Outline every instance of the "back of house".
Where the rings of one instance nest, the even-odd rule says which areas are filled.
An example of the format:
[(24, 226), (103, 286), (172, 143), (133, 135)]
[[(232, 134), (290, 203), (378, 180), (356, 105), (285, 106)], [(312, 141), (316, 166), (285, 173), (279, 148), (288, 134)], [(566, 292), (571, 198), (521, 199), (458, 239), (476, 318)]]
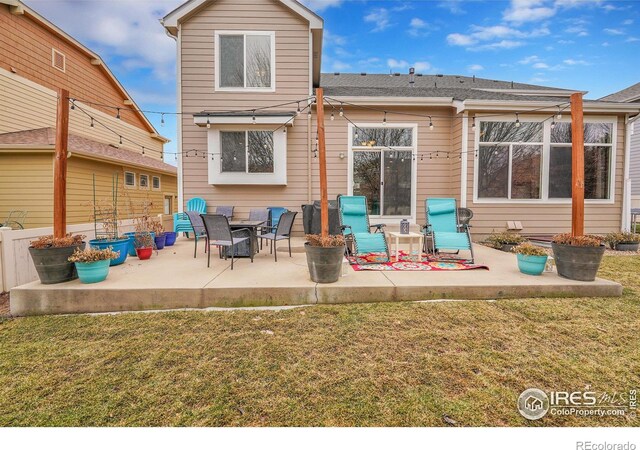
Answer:
[[(371, 219), (395, 225), (405, 218), (417, 225), (424, 224), (426, 198), (456, 198), (458, 206), (473, 209), (473, 234), (479, 237), (511, 225), (530, 235), (549, 235), (571, 229), (571, 138), (569, 97), (578, 90), (453, 75), (401, 74), (321, 73), (323, 20), (295, 0), (190, 0), (164, 17), (163, 25), (177, 41), (179, 111), (184, 112), (178, 131), (179, 208), (192, 197), (204, 197), (211, 211), (218, 205), (235, 205), (237, 217), (246, 217), (253, 207), (281, 206), (295, 210), (319, 197), (315, 88), (323, 87), (324, 98), (329, 195), (366, 195)], [(640, 111), (640, 105), (585, 100), (585, 231), (602, 234), (628, 226), (629, 191), (624, 187), (628, 164), (627, 120)]]
[(68, 224), (85, 223), (91, 220), (89, 203), (93, 200), (94, 174), (96, 181), (96, 196), (99, 201), (111, 198), (112, 182), (117, 174), (120, 196), (119, 206), (124, 219), (127, 214), (128, 197), (137, 204), (148, 199), (154, 204), (153, 213), (171, 213), (177, 205), (176, 169), (162, 160), (164, 144), (169, 140), (159, 135), (129, 94), (99, 56), (18, 0), (0, 0), (0, 134), (0, 224), (13, 211), (26, 211), (23, 226), (30, 228), (51, 226), (53, 211), (53, 155), (55, 144), (56, 113), (58, 89), (66, 89), (70, 92), (69, 156), (67, 180)]

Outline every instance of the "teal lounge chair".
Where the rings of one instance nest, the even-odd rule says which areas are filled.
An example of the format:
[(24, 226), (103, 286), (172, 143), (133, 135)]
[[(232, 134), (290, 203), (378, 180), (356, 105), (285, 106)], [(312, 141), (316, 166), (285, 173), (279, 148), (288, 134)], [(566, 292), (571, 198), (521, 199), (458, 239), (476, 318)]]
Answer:
[(423, 228), (425, 236), (431, 237), (432, 252), (435, 253), (443, 250), (464, 251), (470, 251), (471, 257), (468, 261), (473, 265), (474, 259), (472, 244), (468, 225), (459, 223), (456, 200), (452, 198), (432, 198), (425, 201), (426, 219), (426, 224)]
[[(338, 196), (338, 204), (340, 223), (345, 239), (352, 241), (352, 254), (355, 258), (356, 264), (366, 264), (387, 262), (390, 261), (390, 255), (384, 233), (385, 224), (380, 224), (370, 225), (366, 197), (362, 196)], [(386, 254), (386, 260), (384, 258), (374, 262), (370, 262), (359, 259), (359, 256), (372, 253), (379, 253)], [(372, 227), (376, 230), (372, 233), (371, 231)]]
[(193, 233), (194, 231), (190, 221), (186, 213), (186, 211), (194, 211), (198, 213), (198, 215), (202, 214), (206, 214), (206, 202), (204, 199), (196, 197), (191, 199), (187, 203), (185, 212), (181, 213), (174, 213), (173, 222), (174, 220), (174, 229), (173, 231), (177, 233), (182, 232), (186, 233), (188, 238), (189, 233)]

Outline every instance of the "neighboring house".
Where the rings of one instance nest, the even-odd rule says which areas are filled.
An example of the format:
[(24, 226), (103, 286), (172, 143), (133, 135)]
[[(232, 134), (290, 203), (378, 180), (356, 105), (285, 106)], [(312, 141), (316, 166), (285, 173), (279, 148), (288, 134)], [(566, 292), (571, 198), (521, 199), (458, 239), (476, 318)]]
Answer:
[[(640, 208), (640, 125), (637, 119), (631, 123), (630, 156), (629, 177), (631, 181), (631, 207), (636, 208)], [(600, 101), (633, 103), (640, 104), (640, 83), (637, 83), (625, 89), (601, 98)]]
[[(504, 229), (508, 221), (522, 221), (525, 233), (540, 235), (571, 230), (571, 140), (568, 100), (574, 90), (460, 76), (381, 74), (321, 74), (323, 20), (295, 0), (190, 0), (166, 16), (162, 24), (177, 41), (178, 79), (178, 109), (184, 113), (178, 129), (178, 148), (182, 150), (178, 163), (180, 209), (190, 197), (204, 197), (210, 206), (235, 204), (238, 217), (246, 217), (251, 207), (282, 206), (299, 211), (300, 205), (319, 198), (318, 165), (314, 157), (317, 117), (305, 114), (306, 101), (318, 86), (324, 87), (329, 195), (359, 194), (368, 196), (370, 212), (376, 222), (397, 223), (404, 217), (417, 224), (425, 223), (424, 200), (429, 197), (453, 197), (474, 211), (473, 232), (480, 235)], [(586, 101), (584, 106), (586, 127), (586, 231), (597, 234), (619, 229), (628, 222), (623, 206), (626, 117), (639, 112), (639, 105)], [(207, 158), (194, 158), (195, 150)], [(289, 103), (276, 108), (260, 108)]]
[[(91, 216), (90, 202), (93, 198), (93, 174), (96, 178), (96, 196), (99, 201), (111, 199), (113, 174), (119, 174), (119, 208), (124, 219), (128, 213), (128, 198), (140, 201), (147, 198), (154, 203), (153, 214), (172, 213), (177, 206), (177, 187), (176, 168), (162, 161), (163, 146), (169, 140), (160, 136), (100, 57), (19, 1), (13, 0), (0, 0), (0, 121), (0, 223), (12, 209), (28, 211), (25, 224), (28, 228), (51, 226), (53, 217), (53, 160), (55, 139), (57, 88), (68, 89), (77, 106), (70, 111), (70, 130), (67, 181), (67, 220), (69, 224), (90, 222)], [(117, 135), (104, 128), (99, 122), (116, 131)], [(95, 123), (85, 114), (80, 109), (95, 118)], [(119, 120), (117, 108), (121, 108)], [(141, 146), (145, 147), (143, 156)]]

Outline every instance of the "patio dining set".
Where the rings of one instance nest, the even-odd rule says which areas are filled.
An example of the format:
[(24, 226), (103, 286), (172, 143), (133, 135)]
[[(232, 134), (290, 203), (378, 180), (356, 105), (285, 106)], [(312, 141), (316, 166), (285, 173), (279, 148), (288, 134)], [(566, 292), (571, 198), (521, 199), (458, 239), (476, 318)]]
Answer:
[[(370, 224), (367, 198), (363, 196), (341, 196), (331, 203), (329, 218), (331, 234), (342, 234), (345, 238), (345, 254), (353, 264), (372, 264), (365, 256), (373, 254), (381, 255), (375, 262), (389, 262), (392, 258), (388, 241), (395, 242), (395, 259), (399, 256), (398, 243), (407, 241), (411, 244), (409, 256), (413, 255), (414, 238), (418, 239), (417, 256), (424, 252), (439, 256), (458, 255), (460, 251), (468, 251), (471, 257), (464, 260), (473, 264), (474, 260), (469, 221), (474, 214), (466, 208), (458, 208), (454, 198), (433, 198), (425, 200), (426, 224), (422, 226), (420, 233), (412, 233), (407, 230), (385, 232), (385, 224)], [(219, 258), (231, 259), (231, 270), (237, 257), (249, 257), (253, 263), (254, 255), (263, 250), (263, 241), (267, 241), (276, 263), (278, 259), (276, 243), (286, 240), (291, 258), (291, 234), (297, 212), (281, 207), (256, 208), (250, 210), (248, 219), (234, 220), (234, 206), (216, 206), (214, 214), (207, 214), (207, 202), (200, 197), (188, 200), (185, 213), (174, 213), (174, 231), (194, 238), (194, 257), (196, 259), (199, 241), (204, 241), (208, 268), (211, 262), (211, 247), (217, 247)], [(319, 225), (319, 202), (313, 205), (303, 205), (306, 234), (320, 233), (316, 229)], [(308, 207), (317, 210), (314, 218)]]

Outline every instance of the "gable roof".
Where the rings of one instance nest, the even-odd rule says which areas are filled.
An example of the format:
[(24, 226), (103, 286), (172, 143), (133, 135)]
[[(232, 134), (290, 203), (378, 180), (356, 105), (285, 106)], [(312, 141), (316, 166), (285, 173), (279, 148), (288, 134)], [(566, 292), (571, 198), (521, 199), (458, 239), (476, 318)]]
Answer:
[(600, 101), (623, 102), (636, 102), (640, 101), (640, 82), (629, 87), (624, 89), (601, 98)]
[(92, 64), (99, 67), (106, 76), (125, 99), (131, 102), (130, 106), (134, 113), (140, 118), (154, 138), (166, 143), (170, 140), (161, 136), (145, 115), (141, 112), (139, 107), (125, 88), (111, 71), (99, 55), (88, 48), (71, 36), (19, 0), (0, 0), (0, 4), (4, 4), (9, 6), (13, 14), (24, 14), (44, 27), (59, 37), (75, 47), (91, 59)]
[[(154, 170), (176, 175), (177, 171), (176, 167), (153, 158), (140, 154), (73, 134), (69, 134), (68, 145), (68, 151), (94, 159), (106, 160), (113, 163), (131, 165), (147, 169)], [(55, 150), (55, 129), (49, 127), (22, 131), (0, 134), (0, 148), (17, 149), (43, 148)]]

